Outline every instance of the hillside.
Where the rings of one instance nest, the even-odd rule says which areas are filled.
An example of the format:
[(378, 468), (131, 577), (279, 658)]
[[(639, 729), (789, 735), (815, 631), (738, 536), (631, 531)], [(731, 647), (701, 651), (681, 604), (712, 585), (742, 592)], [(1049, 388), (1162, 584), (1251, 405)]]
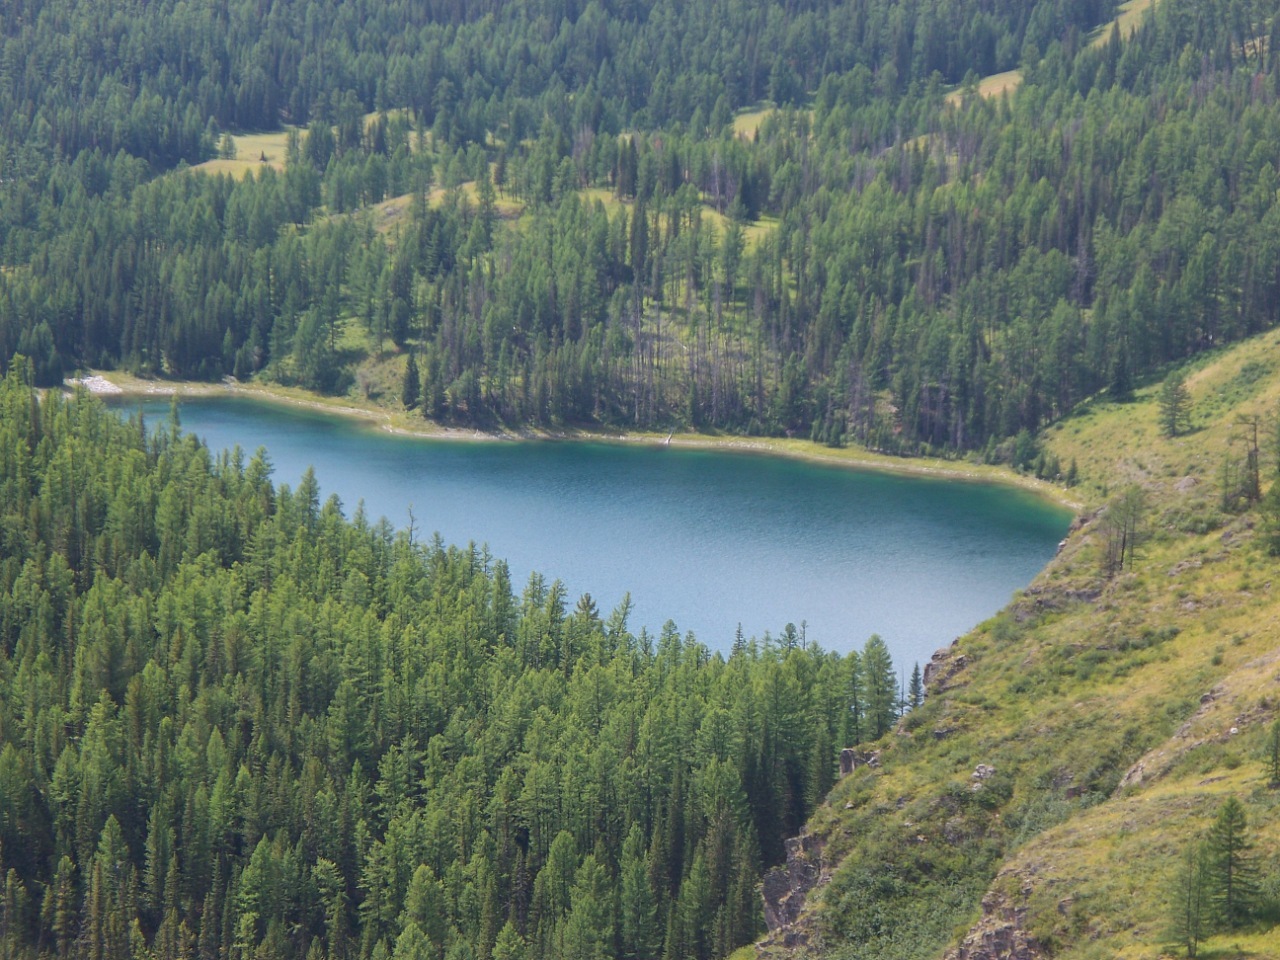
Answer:
[[(55, 17), (29, 17), (11, 0), (2, 22), (13, 67), (0, 74), (5, 151), (0, 192), (0, 361), (21, 349), (44, 385), (79, 367), (121, 368), (145, 376), (269, 381), (401, 407), (438, 423), (485, 428), (692, 429), (858, 443), (889, 453), (983, 453), (988, 461), (1015, 462), (1017, 444), (1104, 387), (1119, 395), (1163, 366), (1277, 325), (1277, 77), (1273, 13), (1267, 3), (1175, 0), (1152, 4), (945, 2), (682, 3), (495, 5), (494, 10), (389, 4), (327, 17), (319, 0), (276, 0), (261, 36), (253, 3), (191, 14), (176, 34), (164, 4), (126, 4), (103, 26), (93, 5), (71, 2), (64, 18), (78, 41), (69, 50)], [(29, 79), (66, 54), (65, 82), (37, 88)], [(161, 37), (155, 57), (135, 57), (122, 37)]]
[[(1265, 509), (1222, 509), (1224, 466), (1238, 473), (1245, 457), (1244, 422), (1260, 420), (1264, 485), (1280, 471), (1275, 440), (1280, 411), (1280, 337), (1265, 335), (1186, 367), (1194, 408), (1192, 430), (1170, 440), (1158, 429), (1158, 384), (1138, 390), (1131, 402), (1092, 401), (1047, 433), (1046, 444), (1062, 461), (1076, 460), (1091, 504), (1049, 566), (1006, 610), (937, 654), (929, 672), (929, 699), (875, 748), (879, 767), (861, 766), (841, 781), (809, 825), (791, 874), (820, 879), (797, 923), (773, 932), (767, 954), (804, 944), (799, 953), (841, 958), (1156, 957), (1182, 952), (1174, 932), (1176, 879), (1189, 849), (1206, 833), (1227, 797), (1238, 798), (1246, 810), (1261, 901), (1256, 922), (1206, 936), (1201, 956), (1280, 957), (1276, 896), (1280, 886), (1280, 791), (1269, 786), (1270, 724), (1280, 716), (1280, 604), (1266, 538), (1276, 522)], [(1131, 567), (1108, 577), (1102, 571), (1108, 508), (1130, 483), (1146, 494), (1141, 542)]]

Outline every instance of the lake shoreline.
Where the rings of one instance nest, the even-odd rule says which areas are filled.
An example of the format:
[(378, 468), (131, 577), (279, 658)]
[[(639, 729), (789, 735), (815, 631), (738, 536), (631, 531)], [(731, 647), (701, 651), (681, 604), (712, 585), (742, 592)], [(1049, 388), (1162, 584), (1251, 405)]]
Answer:
[(960, 466), (948, 461), (877, 454), (858, 447), (828, 448), (808, 440), (691, 433), (623, 432), (577, 428), (560, 430), (527, 429), (492, 431), (444, 426), (369, 403), (364, 405), (345, 397), (329, 399), (298, 388), (244, 383), (229, 377), (218, 383), (140, 378), (120, 372), (91, 371), (80, 378), (68, 378), (67, 387), (80, 386), (103, 398), (238, 396), (359, 421), (392, 434), (408, 438), (478, 442), (578, 441), (706, 450), (725, 450), (791, 459), (858, 470), (1003, 485), (1025, 490), (1078, 514), (1086, 507), (1061, 487), (999, 467), (970, 463)]

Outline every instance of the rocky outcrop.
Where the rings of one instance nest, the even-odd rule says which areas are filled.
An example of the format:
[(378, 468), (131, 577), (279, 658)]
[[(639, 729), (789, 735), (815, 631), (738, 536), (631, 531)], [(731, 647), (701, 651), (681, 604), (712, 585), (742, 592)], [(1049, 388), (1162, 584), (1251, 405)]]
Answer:
[(812, 834), (785, 840), (786, 864), (771, 869), (764, 876), (761, 888), (766, 923), (771, 935), (766, 942), (790, 948), (804, 945), (808, 939), (806, 932), (792, 928), (799, 918), (809, 892), (821, 882), (825, 876), (821, 856), (825, 841)]
[(957, 654), (953, 647), (945, 647), (936, 651), (931, 657), (930, 662), (925, 665), (923, 673), (923, 681), (928, 693), (936, 693), (946, 689), (947, 682), (968, 665), (968, 657), (963, 654)]
[(982, 901), (982, 917), (969, 931), (959, 945), (946, 953), (945, 960), (1040, 960), (1048, 955), (1025, 930), (1027, 910), (1025, 906), (1016, 906), (1006, 895), (990, 890)]
[(880, 751), (876, 750), (863, 752), (851, 747), (846, 747), (840, 752), (840, 777), (847, 776), (860, 766), (867, 766), (874, 769), (880, 767)]

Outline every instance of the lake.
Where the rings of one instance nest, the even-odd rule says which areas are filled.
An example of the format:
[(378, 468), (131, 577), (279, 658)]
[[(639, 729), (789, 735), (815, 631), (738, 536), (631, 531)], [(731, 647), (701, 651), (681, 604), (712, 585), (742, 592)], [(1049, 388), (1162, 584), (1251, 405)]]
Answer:
[[(906, 670), (998, 610), (1047, 563), (1068, 526), (1071, 513), (1027, 492), (1004, 486), (871, 472), (747, 453), (577, 441), (473, 442), (405, 437), (335, 416), (237, 397), (183, 399), (181, 424), (217, 450), (238, 445), (248, 454), (265, 445), (278, 483), (295, 486), (306, 468), (313, 465), (324, 496), (337, 494), (349, 515), (361, 500), (372, 520), (385, 515), (396, 527), (408, 526), (410, 509), (421, 538), (437, 530), (446, 542), (486, 544), (493, 555), (508, 561), (517, 596), (532, 570), (565, 583), (571, 605), (586, 591), (606, 616), (629, 591), (634, 607), (629, 626), (656, 634), (668, 618), (713, 649), (728, 650), (740, 623), (746, 636), (778, 635), (789, 621), (804, 629), (807, 640), (844, 653), (878, 632)], [(169, 401), (119, 402), (130, 412), (140, 406), (152, 424), (168, 417)]]

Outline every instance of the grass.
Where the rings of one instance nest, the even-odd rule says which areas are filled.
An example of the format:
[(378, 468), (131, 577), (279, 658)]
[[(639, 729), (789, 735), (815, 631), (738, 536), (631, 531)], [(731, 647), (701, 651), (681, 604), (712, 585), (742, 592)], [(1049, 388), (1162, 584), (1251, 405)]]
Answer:
[[(1014, 92), (1023, 80), (1020, 70), (1011, 70), (982, 78), (978, 83), (977, 92), (980, 97), (987, 99)], [(947, 94), (946, 101), (953, 104), (959, 104), (963, 96), (963, 89), (956, 89)]]
[[(808, 829), (826, 836), (831, 876), (806, 921), (841, 958), (938, 955), (891, 943), (862, 948), (839, 941), (868, 912), (928, 940), (936, 929), (915, 895), (925, 887), (935, 908), (957, 919), (949, 942), (992, 935), (1018, 908), (1021, 928), (1060, 960), (1169, 957), (1169, 882), (1186, 847), (1204, 832), (1228, 795), (1245, 803), (1264, 887), (1280, 891), (1280, 791), (1267, 789), (1261, 747), (1280, 708), (1280, 604), (1272, 588), (1280, 569), (1257, 542), (1257, 516), (1220, 513), (1216, 489), (1218, 465), (1232, 450), (1237, 415), (1274, 414), (1280, 401), (1280, 336), (1273, 333), (1199, 359), (1187, 369), (1196, 430), (1166, 439), (1156, 425), (1155, 383), (1141, 387), (1126, 404), (1096, 398), (1042, 439), (1064, 463), (1076, 458), (1085, 482), (1078, 492), (1094, 509), (1125, 484), (1139, 482), (1149, 495), (1148, 535), (1134, 568), (1108, 580), (1100, 573), (1097, 521), (1084, 521), (1045, 571), (1001, 613), (959, 641), (948, 657), (964, 656), (967, 664), (884, 742), (880, 770), (859, 772), (839, 783)], [(1261, 928), (1213, 935), (1204, 945), (1204, 957), (1280, 957), (1280, 930)], [(998, 775), (977, 789), (971, 774), (978, 762), (992, 764)], [(913, 876), (898, 895), (876, 877)], [(869, 882), (882, 887), (877, 904), (864, 902)], [(1196, 512), (1214, 521), (1206, 530), (1185, 520)]]
[[(590, 187), (578, 192), (583, 200), (591, 203), (600, 202), (610, 217), (614, 216), (620, 211), (633, 209), (633, 202), (618, 199), (610, 188)], [(776, 216), (763, 216), (757, 220), (742, 225), (746, 251), (754, 250), (779, 224)], [(730, 224), (730, 218), (716, 211), (708, 204), (703, 203), (702, 218), (704, 225), (713, 226), (722, 237)]]
[[(228, 174), (240, 180), (267, 164), (278, 170), (284, 170), (288, 133), (287, 129), (271, 132), (237, 135), (232, 136), (236, 146), (236, 155), (235, 159), (215, 158), (192, 167), (193, 171), (213, 175)], [(305, 137), (305, 130), (299, 130), (300, 136)]]
[(766, 103), (755, 107), (738, 112), (733, 121), (733, 128), (736, 135), (744, 139), (753, 140), (763, 122), (776, 108), (771, 104)]

